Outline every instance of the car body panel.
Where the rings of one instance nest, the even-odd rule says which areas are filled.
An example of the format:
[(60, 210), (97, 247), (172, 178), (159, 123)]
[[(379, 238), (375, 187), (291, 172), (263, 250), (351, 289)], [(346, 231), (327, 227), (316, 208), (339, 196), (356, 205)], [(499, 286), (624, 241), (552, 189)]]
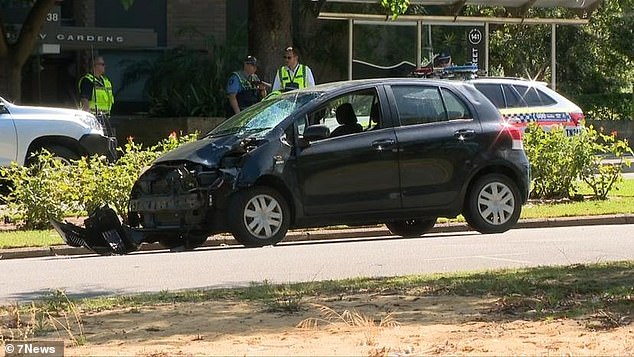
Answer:
[(17, 139), (18, 139), (15, 123), (10, 113), (2, 103), (0, 103), (0, 166), (8, 166), (13, 162), (17, 161), (18, 145)]
[(297, 158), (297, 176), (303, 202), (304, 212), (307, 216), (323, 214), (347, 214), (353, 212), (373, 211), (380, 207), (384, 209), (393, 209), (402, 207), (398, 184), (399, 176), (398, 153), (396, 149), (396, 137), (393, 129), (388, 128), (383, 130), (360, 133), (352, 140), (346, 136), (327, 139), (315, 143), (301, 152)]

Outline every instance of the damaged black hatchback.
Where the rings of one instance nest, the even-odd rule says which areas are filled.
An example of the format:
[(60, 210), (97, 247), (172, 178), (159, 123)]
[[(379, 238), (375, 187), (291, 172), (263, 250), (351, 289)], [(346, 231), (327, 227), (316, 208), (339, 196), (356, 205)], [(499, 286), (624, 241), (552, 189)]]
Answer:
[(433, 227), (438, 217), (454, 217), (462, 213), (470, 226), (483, 233), (505, 232), (516, 223), (529, 192), (529, 163), (523, 150), (520, 131), (504, 123), (498, 110), (472, 85), (458, 82), (411, 79), (379, 79), (330, 83), (287, 93), (255, 105), (227, 120), (196, 142), (184, 145), (164, 155), (139, 177), (130, 194), (128, 224), (122, 234), (124, 243), (160, 242), (167, 247), (197, 247), (213, 234), (228, 231), (244, 246), (272, 245), (281, 241), (290, 228), (385, 223), (394, 234), (404, 236), (419, 236)]

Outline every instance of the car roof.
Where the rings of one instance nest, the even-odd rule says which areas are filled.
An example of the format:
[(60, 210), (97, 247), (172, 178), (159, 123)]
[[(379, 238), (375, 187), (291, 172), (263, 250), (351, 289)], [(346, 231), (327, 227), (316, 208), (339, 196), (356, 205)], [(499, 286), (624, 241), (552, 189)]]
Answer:
[(466, 82), (477, 83), (497, 83), (518, 84), (522, 84), (532, 86), (547, 86), (547, 83), (542, 81), (538, 81), (521, 78), (507, 77), (478, 77), (480, 78), (470, 79)]
[(332, 82), (321, 84), (315, 86), (302, 89), (302, 91), (330, 91), (338, 89), (344, 89), (359, 86), (370, 85), (393, 84), (419, 84), (423, 83), (433, 85), (439, 85), (446, 86), (449, 82), (449, 86), (463, 86), (463, 83), (443, 80), (435, 79), (425, 79), (410, 77), (412, 78), (385, 78), (361, 79)]

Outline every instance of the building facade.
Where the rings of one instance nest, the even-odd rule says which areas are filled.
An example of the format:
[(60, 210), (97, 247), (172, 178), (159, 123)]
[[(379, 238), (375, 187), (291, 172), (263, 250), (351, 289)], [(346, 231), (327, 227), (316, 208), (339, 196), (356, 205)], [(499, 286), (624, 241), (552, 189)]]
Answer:
[[(133, 65), (145, 62), (149, 63), (157, 58), (167, 49), (182, 46), (204, 50), (206, 40), (212, 37), (215, 41), (224, 42), (234, 29), (247, 23), (247, 0), (135, 0), (129, 8), (125, 9), (120, 0), (58, 0), (48, 16), (45, 24), (39, 34), (37, 48), (23, 69), (22, 102), (26, 104), (51, 105), (69, 107), (78, 106), (77, 81), (88, 70), (92, 57), (103, 56), (107, 64), (106, 75), (112, 80), (116, 96), (115, 111), (119, 113), (131, 113), (144, 110), (147, 102), (143, 95), (143, 78), (123, 87), (124, 77)], [(9, 33), (15, 35), (30, 9), (20, 1), (0, 2), (6, 22), (10, 18)]]

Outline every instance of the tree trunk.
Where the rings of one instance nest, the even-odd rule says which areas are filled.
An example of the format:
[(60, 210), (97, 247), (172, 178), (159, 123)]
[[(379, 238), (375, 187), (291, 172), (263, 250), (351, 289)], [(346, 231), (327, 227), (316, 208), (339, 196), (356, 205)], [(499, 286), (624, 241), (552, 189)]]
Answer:
[(8, 100), (12, 100), (9, 96), (9, 74), (8, 57), (0, 57), (0, 96), (1, 96)]
[(259, 65), (258, 70), (258, 74), (262, 80), (272, 83), (277, 69), (284, 63), (283, 59), (284, 49), (288, 46), (293, 45), (292, 40), (292, 0), (249, 0), (249, 13), (248, 30), (249, 54), (254, 55), (258, 60)]

